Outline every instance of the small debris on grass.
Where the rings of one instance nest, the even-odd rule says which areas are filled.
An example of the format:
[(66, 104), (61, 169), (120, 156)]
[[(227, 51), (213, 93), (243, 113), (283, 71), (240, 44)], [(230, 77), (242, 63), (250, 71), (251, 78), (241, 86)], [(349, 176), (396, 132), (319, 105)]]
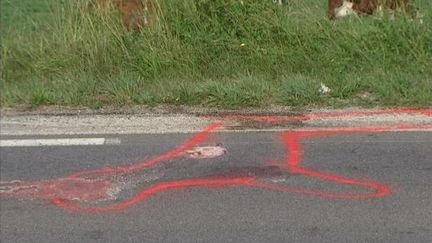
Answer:
[(319, 92), (322, 94), (329, 94), (331, 91), (332, 90), (323, 83), (321, 83), (320, 86)]

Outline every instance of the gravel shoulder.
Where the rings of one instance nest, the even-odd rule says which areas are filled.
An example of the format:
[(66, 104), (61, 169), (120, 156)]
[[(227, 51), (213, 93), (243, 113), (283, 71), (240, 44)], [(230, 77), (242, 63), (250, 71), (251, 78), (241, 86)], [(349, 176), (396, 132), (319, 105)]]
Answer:
[(132, 108), (123, 110), (107, 109), (94, 111), (87, 109), (62, 109), (57, 106), (30, 112), (4, 109), (1, 111), (0, 128), (0, 135), (5, 136), (38, 135), (63, 135), (86, 134), (153, 134), (176, 133), (193, 133), (201, 130), (215, 122), (222, 122), (223, 128), (219, 131), (249, 131), (254, 130), (258, 131), (290, 129), (361, 127), (368, 126), (410, 126), (411, 129), (432, 130), (432, 109), (408, 109), (404, 108), (392, 109), (369, 109), (351, 108), (335, 110), (312, 109), (301, 111), (296, 111), (281, 107), (273, 107), (269, 109), (253, 109), (240, 111), (177, 107), (160, 107), (151, 109), (147, 108)]

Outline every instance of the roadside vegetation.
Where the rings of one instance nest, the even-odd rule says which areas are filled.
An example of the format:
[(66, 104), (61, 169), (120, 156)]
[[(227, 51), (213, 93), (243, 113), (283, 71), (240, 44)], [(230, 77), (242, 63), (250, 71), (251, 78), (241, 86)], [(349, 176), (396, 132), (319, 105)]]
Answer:
[[(273, 1), (237, 0), (160, 0), (159, 19), (155, 25), (139, 33), (124, 30), (120, 24), (119, 13), (115, 11), (93, 11), (88, 8), (85, 0), (1, 0), (0, 4), (1, 18), (1, 58), (0, 101), (2, 107), (36, 107), (42, 105), (87, 106), (93, 108), (105, 106), (176, 104), (236, 108), (252, 106), (266, 106), (272, 104), (301, 107), (306, 106), (342, 106), (351, 105), (370, 106), (374, 105), (391, 106), (432, 106), (432, 3), (428, 0), (419, 0), (415, 2), (424, 15), (423, 24), (412, 20), (400, 13), (395, 19), (374, 17), (350, 18), (333, 22), (328, 21), (325, 14), (327, 1), (307, 0), (293, 0), (284, 6), (276, 6)], [(330, 88), (329, 94), (320, 92), (321, 83)]]

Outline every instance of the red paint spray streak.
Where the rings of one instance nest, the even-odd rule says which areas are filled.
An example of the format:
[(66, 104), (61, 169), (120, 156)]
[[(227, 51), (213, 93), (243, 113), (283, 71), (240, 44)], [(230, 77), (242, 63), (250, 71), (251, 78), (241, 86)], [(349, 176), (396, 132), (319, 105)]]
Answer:
[[(143, 162), (121, 167), (114, 167), (78, 172), (66, 177), (52, 180), (32, 181), (23, 182), (19, 181), (4, 182), (0, 183), (0, 195), (31, 199), (44, 199), (61, 208), (76, 212), (96, 213), (120, 211), (125, 210), (141, 202), (158, 193), (171, 190), (193, 187), (203, 187), (210, 188), (215, 187), (238, 186), (256, 187), (276, 191), (314, 196), (333, 199), (366, 199), (384, 197), (391, 194), (390, 187), (380, 182), (364, 179), (357, 179), (308, 168), (302, 164), (303, 151), (302, 144), (302, 139), (341, 134), (381, 132), (396, 130), (407, 130), (421, 128), (432, 128), (431, 124), (412, 126), (407, 125), (351, 128), (336, 128), (318, 129), (303, 131), (298, 130), (281, 132), (281, 140), (284, 144), (288, 155), (285, 161), (278, 162), (277, 166), (283, 169), (288, 173), (355, 187), (365, 188), (369, 191), (361, 193), (314, 190), (293, 187), (275, 182), (267, 182), (261, 178), (254, 176), (219, 176), (173, 180), (160, 182), (145, 188), (129, 198), (111, 205), (100, 207), (83, 207), (79, 202), (95, 202), (106, 201), (116, 199), (110, 197), (109, 191), (113, 189), (113, 182), (109, 179), (113, 176), (124, 175), (138, 171), (152, 168), (165, 161), (171, 160), (181, 155), (186, 151), (204, 142), (210, 133), (221, 127), (222, 123), (215, 123), (210, 126), (178, 147), (165, 153)], [(301, 116), (303, 120), (321, 119), (331, 117), (355, 117), (382, 114), (416, 114), (432, 117), (432, 110), (421, 110), (399, 109), (397, 110), (350, 113), (320, 113)], [(299, 120), (300, 116), (296, 117), (284, 116), (231, 116), (230, 118), (246, 119), (263, 122), (274, 122)]]
[[(304, 138), (346, 133), (359, 132), (358, 128), (357, 130), (327, 131), (321, 131), (317, 132), (311, 131), (307, 131), (303, 132), (299, 131), (287, 132), (283, 133), (282, 138), (290, 155), (285, 164), (279, 165), (284, 167), (291, 173), (311, 177), (327, 181), (355, 186), (363, 187), (372, 191), (368, 193), (343, 193), (302, 189), (290, 187), (283, 185), (279, 185), (264, 183), (258, 183), (257, 185), (264, 188), (278, 191), (302, 194), (310, 195), (328, 198), (347, 199), (361, 199), (374, 198), (387, 196), (391, 193), (391, 189), (387, 185), (370, 180), (365, 180), (346, 177), (330, 173), (307, 168), (301, 165), (303, 151), (300, 139)], [(362, 129), (365, 132), (375, 132), (388, 130), (391, 127), (370, 127)]]

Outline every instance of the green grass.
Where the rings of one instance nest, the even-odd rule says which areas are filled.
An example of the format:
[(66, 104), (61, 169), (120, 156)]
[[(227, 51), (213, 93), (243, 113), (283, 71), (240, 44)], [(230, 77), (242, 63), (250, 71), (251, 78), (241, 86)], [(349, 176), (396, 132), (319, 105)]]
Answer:
[[(327, 20), (325, 15), (326, 1), (306, 0), (292, 0), (287, 6), (279, 7), (268, 1), (243, 0), (243, 4), (238, 0), (160, 0), (161, 8), (160, 19), (157, 25), (140, 33), (132, 33), (121, 29), (117, 12), (105, 13), (91, 11), (86, 7), (85, 0), (4, 0), (0, 2), (1, 20), (1, 55), (0, 104), (4, 107), (35, 107), (43, 105), (85, 106), (99, 108), (106, 105), (121, 106), (136, 104), (154, 105), (165, 104), (201, 105), (231, 108), (266, 106), (272, 104), (301, 107), (312, 106), (380, 105), (385, 106), (432, 106), (432, 10), (432, 3), (428, 0), (416, 0), (424, 16), (424, 25), (412, 20), (401, 14), (394, 20), (372, 17), (344, 19), (333, 23)], [(319, 93), (320, 82), (331, 88), (331, 93), (326, 95)]]

